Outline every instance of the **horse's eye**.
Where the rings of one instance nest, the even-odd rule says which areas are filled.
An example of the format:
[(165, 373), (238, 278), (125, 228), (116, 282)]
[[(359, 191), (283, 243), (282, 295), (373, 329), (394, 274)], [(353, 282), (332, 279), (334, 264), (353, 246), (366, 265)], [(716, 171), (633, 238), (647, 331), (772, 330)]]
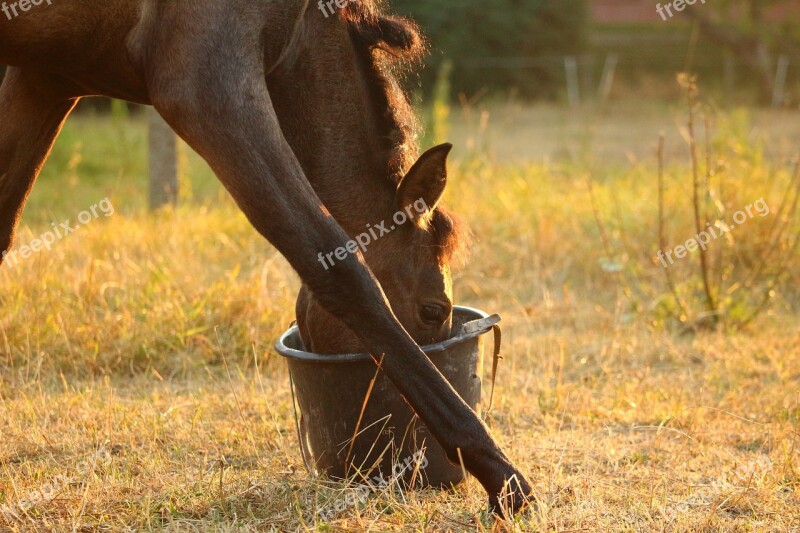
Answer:
[(445, 307), (437, 305), (423, 305), (421, 308), (421, 317), (424, 322), (429, 325), (438, 326), (444, 323), (447, 319), (449, 315), (449, 311)]

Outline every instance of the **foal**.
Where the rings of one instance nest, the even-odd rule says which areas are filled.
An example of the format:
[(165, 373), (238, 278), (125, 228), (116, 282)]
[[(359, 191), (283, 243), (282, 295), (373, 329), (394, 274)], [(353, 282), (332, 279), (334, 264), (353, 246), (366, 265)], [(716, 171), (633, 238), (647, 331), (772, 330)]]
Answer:
[(488, 429), (457, 395), (397, 320), (380, 285), (359, 254), (350, 254), (326, 270), (318, 263), (318, 254), (345, 246), (350, 237), (336, 221), (349, 207), (337, 178), (344, 176), (401, 176), (415, 155), (404, 129), (389, 132), (396, 106), (404, 105), (393, 77), (376, 58), (389, 54), (410, 55), (419, 49), (419, 38), (407, 23), (380, 14), (371, 0), (353, 3), (326, 19), (309, 0), (61, 0), (35, 5), (11, 20), (0, 16), (0, 64), (11, 65), (0, 91), (0, 252), (9, 249), (27, 197), (64, 121), (80, 97), (102, 95), (153, 105), (179, 135), (207, 161), (256, 229), (288, 259), (323, 310), (341, 319), (371, 354), (383, 360), (383, 368), (454, 462), (461, 461), (488, 491), (492, 509), (518, 511), (532, 492), (529, 484), (495, 443)]

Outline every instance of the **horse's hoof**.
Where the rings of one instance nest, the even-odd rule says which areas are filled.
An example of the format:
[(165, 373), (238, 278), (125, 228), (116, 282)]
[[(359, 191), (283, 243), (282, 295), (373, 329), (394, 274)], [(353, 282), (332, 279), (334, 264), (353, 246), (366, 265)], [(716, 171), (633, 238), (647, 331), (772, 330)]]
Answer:
[(502, 490), (497, 494), (491, 494), (489, 500), (489, 512), (501, 518), (506, 519), (510, 518), (528, 509), (535, 504), (535, 498), (532, 488), (525, 479), (519, 479), (515, 476), (506, 482)]

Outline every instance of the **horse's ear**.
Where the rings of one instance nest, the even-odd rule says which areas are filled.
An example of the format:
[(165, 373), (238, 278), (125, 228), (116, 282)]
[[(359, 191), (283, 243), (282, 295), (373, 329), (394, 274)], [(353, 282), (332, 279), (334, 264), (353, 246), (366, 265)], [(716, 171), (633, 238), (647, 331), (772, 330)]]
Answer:
[(430, 149), (424, 153), (398, 185), (397, 196), (397, 206), (399, 210), (409, 213), (416, 219), (422, 219), (434, 210), (444, 194), (447, 181), (447, 158), (453, 147), (451, 144), (443, 144)]

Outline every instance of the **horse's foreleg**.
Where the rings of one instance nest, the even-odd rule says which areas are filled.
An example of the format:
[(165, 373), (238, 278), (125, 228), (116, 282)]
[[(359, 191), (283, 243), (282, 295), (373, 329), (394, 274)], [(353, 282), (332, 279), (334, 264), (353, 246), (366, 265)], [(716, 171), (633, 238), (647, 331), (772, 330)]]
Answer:
[(11, 245), (26, 199), (64, 121), (77, 101), (66, 97), (58, 91), (59, 81), (15, 68), (10, 68), (0, 88), (0, 264)]
[[(151, 101), (168, 122), (211, 166), (256, 229), (284, 255), (325, 309), (342, 319), (376, 358), (382, 358), (384, 370), (429, 428), (454, 463), (462, 459), (466, 467), (489, 491), (491, 504), (517, 510), (532, 490), (522, 475), (516, 470), (494, 441), (487, 428), (447, 382), (396, 319), (378, 283), (360, 256), (352, 256), (326, 269), (318, 260), (318, 256), (345, 245), (350, 238), (322, 206), (282, 132), (268, 92), (261, 56), (249, 57), (245, 50), (258, 49), (257, 42), (249, 43), (245, 34), (236, 39), (205, 34), (203, 43), (214, 42), (215, 47), (178, 71), (169, 60), (172, 49), (181, 50), (183, 60), (201, 50), (183, 39), (172, 32), (167, 39), (170, 48), (151, 55), (156, 63), (147, 64)], [(509, 493), (509, 500), (499, 501), (504, 489)], [(233, 23), (224, 28), (226, 32), (236, 31)]]

